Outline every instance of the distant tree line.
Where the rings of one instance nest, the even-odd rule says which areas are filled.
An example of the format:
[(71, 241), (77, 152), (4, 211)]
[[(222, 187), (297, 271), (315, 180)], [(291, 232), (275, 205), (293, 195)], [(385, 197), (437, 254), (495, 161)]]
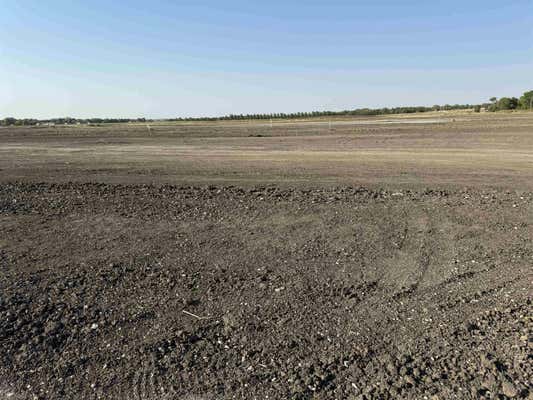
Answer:
[(83, 119), (68, 117), (47, 119), (43, 120), (33, 119), (19, 119), (8, 117), (0, 120), (0, 125), (3, 126), (13, 125), (18, 126), (45, 125), (57, 125), (80, 124), (92, 124), (115, 123), (138, 122), (145, 122), (148, 120), (144, 118), (127, 119), (129, 118), (95, 118)]
[(236, 120), (248, 120), (253, 119), (257, 120), (284, 119), (301, 119), (334, 116), (368, 116), (413, 113), (419, 113), (431, 111), (467, 109), (471, 109), (475, 106), (467, 104), (463, 105), (455, 104), (457, 105), (446, 105), (442, 106), (436, 105), (431, 107), (421, 106), (413, 106), (389, 108), (383, 108), (375, 109), (365, 108), (352, 110), (336, 111), (318, 111), (308, 112), (286, 113), (258, 114), (232, 114), (220, 117), (182, 118), (170, 119), (170, 121), (213, 121)]
[[(443, 105), (435, 105), (431, 107), (421, 106), (400, 107), (371, 109), (367, 108), (339, 111), (322, 111), (287, 113), (259, 114), (231, 114), (226, 116), (216, 117), (198, 117), (164, 119), (160, 121), (216, 121), (241, 120), (300, 119), (336, 116), (367, 116), (386, 115), (410, 113), (420, 113), (434, 111), (440, 111), (472, 109), (477, 112), (484, 110), (493, 112), (503, 110), (528, 109), (533, 109), (533, 90), (524, 93), (520, 98), (513, 97), (491, 98), (490, 102), (476, 105), (467, 104)], [(9, 117), (0, 120), (0, 126), (18, 125), (22, 126), (29, 125), (47, 125), (85, 124), (125, 123), (142, 122), (152, 122), (155, 120), (143, 118), (136, 118), (132, 119), (124, 118), (97, 118), (81, 119), (66, 117), (43, 120), (31, 119), (18, 119)]]
[(487, 110), (492, 112), (499, 111), (507, 110), (524, 109), (533, 109), (533, 90), (524, 93), (520, 98), (512, 97), (503, 97), (498, 99), (497, 97), (491, 97), (490, 102), (483, 105)]

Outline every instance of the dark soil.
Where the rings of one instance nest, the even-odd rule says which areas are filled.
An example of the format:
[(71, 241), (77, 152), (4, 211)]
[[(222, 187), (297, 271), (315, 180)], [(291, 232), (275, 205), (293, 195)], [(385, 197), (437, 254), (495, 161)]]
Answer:
[(137, 186), (93, 184), (5, 184), (0, 185), (0, 398), (23, 399), (267, 399), (478, 399), (533, 398), (533, 305), (533, 194), (496, 191), (371, 191), (359, 188), (293, 190), (276, 188)]

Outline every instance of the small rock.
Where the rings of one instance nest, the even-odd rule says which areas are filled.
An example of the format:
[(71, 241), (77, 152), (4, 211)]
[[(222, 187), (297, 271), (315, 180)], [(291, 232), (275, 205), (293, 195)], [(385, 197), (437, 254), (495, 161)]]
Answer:
[(517, 396), (518, 392), (514, 384), (508, 380), (506, 378), (502, 383), (502, 391), (505, 396), (510, 397), (512, 398)]
[(397, 369), (394, 363), (390, 362), (388, 364), (387, 362), (386, 368), (390, 374), (395, 374), (397, 373)]
[(57, 322), (51, 321), (45, 325), (45, 329), (44, 330), (45, 334), (49, 334), (54, 332), (59, 328), (59, 324)]
[(480, 358), (480, 359), (482, 366), (488, 369), (490, 369), (493, 365), (492, 358), (490, 354), (482, 354)]
[(409, 376), (409, 375), (405, 377), (406, 384), (407, 383), (411, 385), (414, 386), (416, 383), (415, 379), (411, 376)]
[(222, 317), (223, 323), (223, 329), (225, 334), (229, 334), (231, 331), (239, 326), (239, 322), (237, 317), (233, 314), (232, 313), (228, 313)]

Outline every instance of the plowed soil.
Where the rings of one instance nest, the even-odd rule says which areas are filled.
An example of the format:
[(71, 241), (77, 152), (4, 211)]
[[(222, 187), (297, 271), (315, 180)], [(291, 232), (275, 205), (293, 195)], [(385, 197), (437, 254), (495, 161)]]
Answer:
[[(314, 179), (294, 171), (277, 183), (274, 174), (266, 186), (253, 180), (233, 154), (230, 161), (247, 177), (231, 186), (228, 165), (217, 177), (207, 161), (204, 180), (187, 173), (187, 178), (203, 182), (191, 185), (173, 175), (176, 184), (166, 184), (169, 174), (149, 184), (131, 180), (155, 180), (155, 169), (117, 185), (125, 170), (104, 157), (92, 167), (103, 170), (108, 160), (111, 168), (99, 178), (83, 167), (88, 160), (76, 154), (70, 174), (77, 179), (65, 179), (68, 164), (54, 170), (47, 153), (59, 150), (50, 143), (43, 152), (23, 157), (31, 146), (9, 154), (6, 143), (39, 141), (45, 144), (47, 138), (14, 129), (4, 132), (0, 205), (0, 398), (21, 399), (366, 399), (496, 399), (533, 397), (533, 196), (525, 176), (532, 149), (519, 145), (509, 151), (523, 154), (515, 164), (499, 159), (506, 167), (498, 171), (487, 167), (461, 188), (469, 174), (460, 174), (460, 185), (444, 184), (434, 172), (395, 183), (385, 158), (377, 170), (374, 185), (335, 185), (330, 170)], [(492, 125), (483, 129), (477, 138), (504, 134)], [(519, 134), (525, 144), (533, 134), (529, 125)], [(142, 160), (127, 159), (133, 169), (142, 167)], [(437, 182), (425, 189), (420, 186), (433, 176)], [(218, 180), (224, 176), (222, 184), (204, 185), (205, 180)], [(479, 176), (500, 177), (484, 184)], [(462, 165), (448, 165), (459, 174)], [(150, 159), (150, 169), (161, 160)], [(63, 149), (69, 138), (59, 139)]]

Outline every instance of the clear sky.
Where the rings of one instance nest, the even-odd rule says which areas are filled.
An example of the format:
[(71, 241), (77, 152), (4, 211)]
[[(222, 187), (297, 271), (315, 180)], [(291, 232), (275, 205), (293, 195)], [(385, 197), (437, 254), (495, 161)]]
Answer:
[(533, 0), (496, 1), (358, 0), (303, 1), (280, 0), (108, 1), (0, 0), (0, 118), (12, 117), (167, 117), (350, 109), (365, 107), (483, 102), (492, 96), (519, 96), (523, 91), (533, 89)]

